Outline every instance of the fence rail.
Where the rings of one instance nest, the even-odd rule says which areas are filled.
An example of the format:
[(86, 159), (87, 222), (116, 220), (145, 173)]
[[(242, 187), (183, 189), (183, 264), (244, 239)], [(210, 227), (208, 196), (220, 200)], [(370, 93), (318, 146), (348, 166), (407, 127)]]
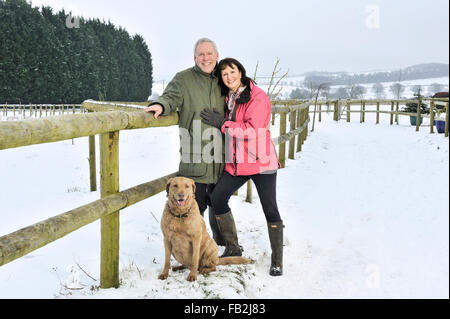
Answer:
[(110, 195), (101, 199), (45, 220), (24, 228), (5, 236), (0, 237), (0, 266), (10, 262), (52, 242), (74, 231), (107, 215), (125, 208), (156, 194), (164, 190), (168, 179), (175, 176), (175, 172), (168, 175), (152, 181), (136, 186), (115, 194)]
[[(89, 137), (89, 145), (91, 180), (91, 190), (96, 190), (95, 171), (95, 135), (100, 134), (100, 153), (101, 199), (0, 237), (0, 266), (10, 262), (52, 242), (96, 220), (101, 219), (100, 287), (104, 288), (117, 287), (119, 283), (118, 245), (119, 231), (119, 211), (164, 190), (168, 179), (177, 173), (174, 173), (119, 192), (118, 146), (120, 130), (177, 125), (179, 115), (175, 112), (167, 116), (162, 116), (155, 120), (152, 114), (142, 112), (142, 106), (147, 103), (132, 103), (102, 102), (87, 100), (81, 106), (90, 112), (38, 119), (0, 122), (0, 150), (30, 145), (53, 142), (82, 137)], [(281, 117), (280, 136), (274, 139), (275, 144), (279, 145), (279, 157), (283, 167), (285, 162), (285, 145), (289, 140), (289, 158), (293, 158), (295, 137), (298, 136), (297, 152), (301, 150), (301, 145), (306, 138), (309, 119), (308, 113), (309, 103), (298, 105), (274, 106), (273, 114), (279, 113)], [(286, 117), (289, 112), (290, 131), (286, 134)], [(246, 190), (251, 193), (251, 183)]]

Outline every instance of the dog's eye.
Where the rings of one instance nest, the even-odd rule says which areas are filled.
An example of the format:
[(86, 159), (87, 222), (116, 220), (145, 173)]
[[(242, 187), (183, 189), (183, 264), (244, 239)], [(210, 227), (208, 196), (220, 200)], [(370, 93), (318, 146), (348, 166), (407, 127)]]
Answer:
[(172, 185), (173, 187), (177, 188), (178, 186), (179, 185), (176, 184)]
[(190, 187), (189, 185), (185, 185), (185, 187), (186, 189)]

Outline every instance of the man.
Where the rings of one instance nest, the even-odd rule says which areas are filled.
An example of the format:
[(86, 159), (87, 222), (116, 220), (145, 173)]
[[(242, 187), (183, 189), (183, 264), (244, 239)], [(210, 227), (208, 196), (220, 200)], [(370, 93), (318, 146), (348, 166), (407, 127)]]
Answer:
[[(209, 196), (223, 171), (222, 142), (217, 145), (217, 136), (222, 139), (220, 131), (208, 125), (201, 123), (200, 113), (205, 108), (218, 110), (224, 117), (224, 98), (221, 94), (217, 78), (214, 73), (219, 57), (216, 45), (211, 39), (201, 38), (196, 43), (194, 49), (194, 56), (195, 66), (177, 73), (165, 89), (163, 94), (143, 110), (147, 112), (154, 112), (155, 120), (160, 115), (167, 115), (174, 111), (179, 111), (179, 124), (181, 144), (181, 157), (178, 174), (195, 180), (196, 186), (195, 196), (202, 215), (210, 203)], [(218, 228), (214, 212), (210, 206), (209, 212), (209, 220), (214, 240), (220, 245), (225, 245)], [(215, 130), (216, 139), (207, 131)], [(207, 149), (208, 154), (204, 154)]]

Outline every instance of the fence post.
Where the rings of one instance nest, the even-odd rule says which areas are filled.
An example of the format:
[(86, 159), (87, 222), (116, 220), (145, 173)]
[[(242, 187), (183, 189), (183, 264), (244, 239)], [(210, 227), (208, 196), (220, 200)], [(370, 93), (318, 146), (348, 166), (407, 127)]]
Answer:
[(399, 108), (399, 103), (397, 100), (396, 104), (396, 108), (395, 121), (398, 126), (399, 123), (399, 114), (398, 116)]
[(346, 121), (349, 122), (350, 122), (350, 101), (347, 101), (347, 108)]
[[(109, 288), (113, 287), (117, 288), (119, 285), (119, 210), (101, 218), (101, 251), (100, 274), (100, 284), (101, 288)], [(100, 134), (100, 147), (101, 193), (101, 198), (119, 192), (119, 131)]]
[(322, 112), (321, 108), (322, 104), (320, 103), (318, 104), (319, 110), (319, 122), (321, 122), (322, 117), (321, 112)]
[[(422, 100), (419, 95), (418, 100), (418, 103), (416, 117), (416, 131), (420, 131), (419, 130), (421, 119), (421, 108)], [(420, 95), (420, 90), (419, 88), (419, 93)]]
[(445, 137), (448, 137), (448, 131), (449, 127), (448, 129), (449, 121), (449, 104), (447, 101), (446, 108), (446, 115), (445, 132)]
[(89, 136), (89, 159), (90, 179), (90, 192), (97, 191), (96, 168), (96, 152), (95, 139), (95, 135), (91, 136)]
[(394, 109), (394, 101), (391, 101), (391, 108), (390, 121), (390, 125), (393, 125), (394, 113), (393, 115)]
[(381, 102), (377, 101), (376, 108), (376, 124), (379, 124), (379, 116), (380, 112), (379, 114), (380, 108), (380, 103)]
[[(306, 122), (309, 118), (309, 113), (308, 109), (305, 109), (303, 113), (303, 122), (302, 124)], [(303, 130), (303, 136), (301, 140), (302, 145), (307, 138), (308, 133), (308, 129), (306, 128), (307, 129)]]
[[(285, 159), (286, 143), (284, 142), (279, 145), (279, 159), (281, 166), (281, 168), (285, 168)], [(282, 112), (281, 114), (280, 112), (280, 136), (282, 136), (286, 134), (286, 124), (287, 114), (286, 112)]]
[[(303, 124), (302, 121), (303, 116), (303, 112), (302, 110), (298, 110), (297, 113), (297, 127), (299, 127)], [(297, 136), (297, 145), (296, 152), (300, 152), (301, 150), (302, 140), (301, 142), (302, 133), (300, 132)], [(309, 112), (309, 107), (307, 109)]]
[[(295, 147), (295, 136), (293, 136), (291, 140), (290, 138), (289, 145), (288, 158), (290, 159), (294, 159)], [(296, 111), (292, 111), (291, 113), (290, 111), (289, 121), (290, 119), (290, 131), (294, 131), (296, 127)]]
[(430, 134), (434, 133), (434, 105), (435, 107), (434, 102), (434, 100), (433, 99), (430, 103)]
[(361, 101), (361, 110), (360, 123), (364, 123), (365, 119), (365, 101)]
[(336, 100), (334, 104), (334, 112), (333, 116), (334, 115), (333, 119), (334, 121), (338, 121), (339, 117), (338, 119), (338, 115), (339, 109), (338, 100)]

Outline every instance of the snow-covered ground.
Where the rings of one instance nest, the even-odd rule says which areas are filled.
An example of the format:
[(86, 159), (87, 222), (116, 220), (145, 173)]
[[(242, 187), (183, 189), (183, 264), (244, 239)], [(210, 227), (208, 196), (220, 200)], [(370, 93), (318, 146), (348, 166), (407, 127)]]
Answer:
[[(120, 288), (99, 289), (100, 223), (95, 222), (0, 268), (0, 298), (283, 298), (449, 298), (449, 140), (441, 134), (429, 134), (429, 127), (422, 127), (418, 133), (406, 117), (400, 117), (400, 125), (389, 125), (389, 116), (381, 114), (381, 124), (375, 125), (375, 114), (366, 114), (366, 123), (359, 124), (359, 116), (352, 114), (352, 123), (332, 121), (332, 115), (324, 113), (322, 122), (316, 124), (295, 160), (287, 160), (286, 167), (278, 172), (277, 202), (285, 225), (284, 276), (269, 277), (270, 248), (264, 215), (255, 189), (252, 204), (245, 203), (245, 187), (230, 201), (244, 255), (256, 261), (251, 265), (219, 266), (218, 270), (191, 283), (186, 281), (187, 270), (170, 274), (166, 282), (157, 279), (164, 262), (163, 239), (159, 224), (166, 197), (161, 193), (122, 211), (120, 219)], [(0, 151), (0, 189), (1, 211), (0, 236), (98, 199), (99, 192), (89, 192), (88, 138)], [(178, 129), (173, 127), (120, 131), (120, 187), (124, 189), (176, 171), (178, 161)], [(278, 125), (273, 127), (273, 137), (278, 135)]]

